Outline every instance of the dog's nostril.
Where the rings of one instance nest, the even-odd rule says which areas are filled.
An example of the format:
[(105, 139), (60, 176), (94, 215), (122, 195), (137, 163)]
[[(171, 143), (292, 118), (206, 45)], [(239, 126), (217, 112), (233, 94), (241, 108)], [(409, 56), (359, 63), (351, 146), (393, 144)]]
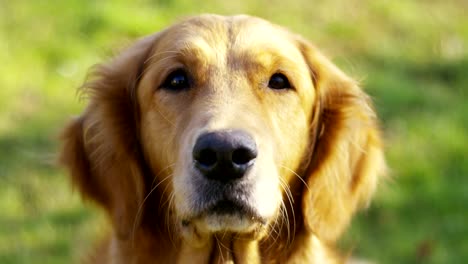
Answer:
[(196, 154), (195, 160), (201, 165), (208, 167), (215, 165), (217, 161), (217, 155), (215, 151), (211, 149), (207, 148), (209, 149), (204, 149), (199, 152), (197, 156)]
[(237, 165), (246, 165), (256, 158), (257, 153), (251, 149), (245, 148), (241, 148), (234, 150), (232, 154), (232, 162)]
[(247, 171), (254, 163), (254, 161), (257, 156), (257, 148), (254, 139), (248, 134), (242, 131), (233, 130), (227, 131), (219, 131), (207, 133), (200, 135), (195, 144), (192, 154), (195, 168), (204, 176), (209, 179), (217, 180), (225, 182), (235, 180), (243, 177)]

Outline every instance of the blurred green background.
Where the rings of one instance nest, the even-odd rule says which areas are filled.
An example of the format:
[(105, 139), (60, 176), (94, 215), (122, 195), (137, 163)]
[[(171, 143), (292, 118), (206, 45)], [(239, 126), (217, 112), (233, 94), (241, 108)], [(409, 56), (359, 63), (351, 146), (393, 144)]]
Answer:
[(65, 172), (54, 165), (58, 144), (57, 135), (68, 118), (79, 113), (85, 103), (78, 100), (75, 89), (83, 82), (88, 67), (104, 60), (136, 38), (161, 29), (184, 16), (207, 12), (225, 14), (246, 13), (259, 16), (288, 27), (312, 40), (346, 72), (363, 82), (368, 93), (372, 95), (381, 118), (387, 144), (387, 155), (393, 179), (381, 188), (371, 208), (358, 216), (341, 243), (345, 250), (352, 250), (353, 254), (380, 263), (468, 263), (468, 4), (467, 0), (375, 1), (370, 0), (336, 1), (279, 0), (261, 1), (197, 1), (179, 0), (141, 1), (0, 1), (0, 263), (74, 263), (90, 248), (105, 222), (101, 213), (91, 206), (84, 206), (77, 193), (72, 192)]

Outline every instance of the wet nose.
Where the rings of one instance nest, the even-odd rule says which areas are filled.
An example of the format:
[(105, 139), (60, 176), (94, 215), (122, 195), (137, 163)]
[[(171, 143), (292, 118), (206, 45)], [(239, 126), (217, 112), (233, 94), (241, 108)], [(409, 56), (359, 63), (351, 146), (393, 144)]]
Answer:
[(206, 133), (199, 136), (193, 149), (193, 157), (195, 166), (206, 178), (226, 182), (238, 179), (243, 177), (248, 169), (253, 165), (257, 156), (257, 147), (253, 138), (246, 132), (239, 130), (232, 130), (228, 131), (219, 131)]

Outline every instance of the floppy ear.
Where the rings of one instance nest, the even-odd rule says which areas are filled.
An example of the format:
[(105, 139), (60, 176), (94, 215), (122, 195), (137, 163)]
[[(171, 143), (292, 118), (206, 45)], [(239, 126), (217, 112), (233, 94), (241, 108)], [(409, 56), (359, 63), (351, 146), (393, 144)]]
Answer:
[(308, 188), (305, 188), (303, 198), (303, 211), (306, 227), (321, 239), (330, 242), (334, 242), (346, 228), (354, 212), (360, 207), (367, 205), (373, 194), (380, 176), (385, 173), (385, 163), (382, 148), (381, 136), (378, 127), (376, 116), (368, 96), (359, 88), (357, 84), (343, 73), (327, 59), (314, 47), (301, 39), (299, 46), (310, 68), (317, 95), (317, 100), (315, 104), (312, 134), (313, 152), (307, 170), (307, 178)]
[(73, 183), (85, 198), (89, 198), (105, 208), (111, 218), (120, 237), (128, 236), (144, 196), (144, 177), (142, 167), (144, 163), (141, 156), (138, 138), (138, 108), (134, 95), (138, 80), (144, 69), (143, 65), (154, 41), (155, 36), (150, 36), (142, 39), (109, 63), (97, 66), (92, 73), (90, 78), (83, 86), (82, 91), (89, 99), (89, 103), (83, 114), (69, 123), (62, 134), (63, 144), (60, 159), (61, 163), (67, 167), (71, 173)]

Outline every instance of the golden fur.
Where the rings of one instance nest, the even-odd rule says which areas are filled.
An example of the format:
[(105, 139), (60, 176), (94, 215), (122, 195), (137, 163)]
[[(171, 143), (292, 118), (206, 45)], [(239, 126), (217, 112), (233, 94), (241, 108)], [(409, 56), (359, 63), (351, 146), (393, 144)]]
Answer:
[[(224, 17), (213, 15), (204, 15), (185, 20), (163, 31), (139, 40), (111, 62), (97, 66), (83, 88), (90, 101), (82, 115), (70, 122), (64, 131), (61, 161), (70, 170), (73, 183), (85, 197), (99, 204), (109, 215), (114, 231), (89, 260), (93, 263), (337, 263), (346, 261), (333, 251), (333, 245), (346, 228), (355, 211), (368, 203), (385, 168), (381, 140), (375, 113), (368, 97), (355, 82), (339, 70), (312, 45), (301, 37), (263, 20), (247, 16)], [(258, 147), (258, 157), (246, 177), (244, 189), (247, 203), (264, 222), (241, 214), (223, 215), (198, 214), (197, 207), (210, 193), (209, 182), (194, 171), (191, 153), (196, 140), (203, 132), (240, 129), (253, 137)], [(171, 91), (161, 87), (168, 75), (176, 69), (183, 69), (190, 77), (190, 88), (183, 91)], [(285, 75), (291, 84), (289, 89), (270, 89), (269, 78), (276, 73)]]

